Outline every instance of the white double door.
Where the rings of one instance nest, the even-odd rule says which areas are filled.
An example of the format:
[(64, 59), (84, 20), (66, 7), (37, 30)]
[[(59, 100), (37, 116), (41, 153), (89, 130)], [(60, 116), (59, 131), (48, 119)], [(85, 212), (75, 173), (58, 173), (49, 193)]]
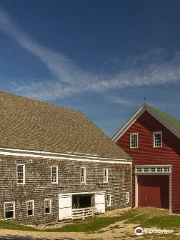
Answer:
[(94, 197), (94, 201), (96, 213), (104, 213), (105, 211), (105, 194), (104, 192), (102, 193), (95, 193)]
[[(59, 194), (59, 220), (72, 219), (72, 194)], [(97, 192), (99, 193), (94, 193), (94, 205), (96, 213), (104, 213), (105, 211), (105, 193), (103, 192)]]
[(64, 194), (59, 194), (59, 220), (70, 219), (72, 218), (72, 195)]

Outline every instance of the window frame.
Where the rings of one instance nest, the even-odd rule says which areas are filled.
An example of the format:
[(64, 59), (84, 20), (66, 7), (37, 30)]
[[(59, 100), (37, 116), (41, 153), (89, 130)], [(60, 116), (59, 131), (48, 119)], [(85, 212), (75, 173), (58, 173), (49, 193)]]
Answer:
[[(130, 133), (130, 149), (134, 149), (138, 148), (138, 133)], [(135, 147), (132, 146), (132, 138), (133, 136), (137, 136), (137, 146)]]
[[(44, 198), (44, 214), (52, 214), (51, 213), (51, 199), (49, 198), (45, 199)], [(48, 201), (49, 201), (49, 213), (46, 212), (45, 209), (46, 209), (45, 202)]]
[(130, 192), (126, 192), (125, 195), (125, 199), (127, 205), (130, 201)]
[[(13, 202), (4, 202), (4, 219), (10, 219), (14, 218), (15, 220), (15, 201), (11, 201)], [(7, 218), (6, 215), (6, 204), (13, 204), (13, 217), (11, 217)]]
[[(58, 165), (52, 165), (51, 168), (51, 184), (58, 184)], [(56, 168), (56, 182), (53, 181), (53, 174), (54, 174), (52, 170), (54, 169), (52, 168)]]
[[(113, 206), (112, 205), (111, 198), (111, 194), (107, 194), (107, 207)], [(109, 205), (108, 202), (108, 196), (109, 198)]]
[[(86, 167), (82, 167), (80, 168), (80, 183), (84, 183), (85, 184), (86, 183)], [(83, 170), (83, 175), (82, 175), (82, 170)], [(83, 175), (85, 175), (83, 176)]]
[(109, 169), (107, 168), (103, 168), (103, 183), (108, 183), (109, 179)]
[[(162, 131), (156, 131), (158, 132), (153, 132), (153, 148), (161, 148), (162, 146)], [(161, 136), (161, 145), (160, 146), (156, 146), (155, 143), (155, 136), (156, 134), (160, 134)]]
[[(16, 167), (16, 180), (18, 185), (24, 185), (25, 183), (25, 164), (17, 164)], [(19, 176), (18, 175), (19, 171), (18, 173), (18, 168), (19, 166), (23, 166), (23, 182), (18, 182), (19, 180)]]
[[(26, 201), (26, 205), (27, 217), (35, 216), (34, 215), (34, 200), (28, 200), (30, 201)], [(32, 215), (29, 215), (28, 212), (28, 203), (32, 202), (30, 203), (32, 203)]]

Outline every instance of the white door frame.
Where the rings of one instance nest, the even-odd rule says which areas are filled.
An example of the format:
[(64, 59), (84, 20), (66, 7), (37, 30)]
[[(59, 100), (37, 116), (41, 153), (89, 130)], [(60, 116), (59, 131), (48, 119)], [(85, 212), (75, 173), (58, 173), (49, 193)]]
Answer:
[[(139, 165), (137, 166), (136, 164), (135, 169), (135, 173), (134, 171), (135, 177), (135, 207), (138, 207), (138, 176), (141, 175), (164, 175), (169, 176), (169, 187), (168, 185), (169, 189), (169, 211), (172, 212), (172, 172), (171, 168), (172, 170), (172, 165)], [(156, 168), (156, 169), (159, 167), (165, 168), (163, 167), (169, 167), (170, 171), (168, 172), (161, 172), (163, 173), (157, 172), (157, 169), (154, 173), (150, 172), (137, 172), (136, 169), (139, 168), (148, 168), (146, 167), (151, 168)]]

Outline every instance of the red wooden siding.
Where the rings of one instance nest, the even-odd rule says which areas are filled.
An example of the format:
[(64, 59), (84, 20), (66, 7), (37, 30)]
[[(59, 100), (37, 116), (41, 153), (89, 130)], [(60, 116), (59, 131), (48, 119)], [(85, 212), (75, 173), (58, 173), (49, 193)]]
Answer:
[[(134, 208), (135, 202), (135, 188), (134, 165), (156, 165), (161, 164), (163, 165), (168, 164), (172, 164), (172, 211), (175, 212), (180, 213), (180, 140), (159, 122), (146, 111), (145, 111), (127, 131), (118, 139), (116, 143), (122, 148), (131, 156), (133, 157), (132, 182), (132, 205)], [(162, 130), (162, 138), (163, 142), (161, 148), (153, 148), (153, 132)], [(130, 133), (138, 133), (138, 149), (130, 149)]]
[(147, 207), (148, 206), (163, 208), (169, 209), (169, 187), (168, 189), (169, 183), (169, 176), (157, 176), (145, 175), (142, 175), (138, 176), (138, 205), (141, 206)]

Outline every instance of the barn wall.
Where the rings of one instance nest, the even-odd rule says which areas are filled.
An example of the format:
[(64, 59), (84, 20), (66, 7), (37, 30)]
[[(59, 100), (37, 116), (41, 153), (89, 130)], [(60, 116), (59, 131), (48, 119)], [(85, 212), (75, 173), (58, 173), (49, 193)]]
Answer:
[[(121, 136), (116, 143), (123, 149), (131, 156), (133, 157), (132, 174), (132, 206), (135, 207), (135, 188), (134, 165), (156, 165), (161, 164), (163, 165), (168, 164), (172, 164), (172, 211), (176, 213), (180, 213), (180, 140), (159, 122), (146, 111), (145, 111), (127, 131)], [(153, 132), (162, 130), (162, 136), (163, 144), (161, 148), (153, 148)], [(130, 133), (138, 133), (138, 137), (139, 141), (137, 149), (130, 149)]]
[[(15, 201), (15, 219), (12, 221), (28, 224), (35, 224), (53, 222), (58, 222), (58, 194), (62, 191), (94, 191), (103, 190), (112, 195), (112, 207), (108, 207), (107, 210), (126, 207), (130, 206), (131, 201), (127, 204), (125, 201), (125, 192), (131, 192), (131, 166), (122, 164), (86, 162), (79, 161), (46, 159), (42, 158), (6, 156), (0, 155), (0, 193), (0, 218), (4, 219), (4, 202)], [(16, 176), (16, 164), (25, 164), (25, 185), (17, 185)], [(58, 165), (58, 184), (51, 184), (51, 165)], [(51, 198), (52, 202), (52, 213), (47, 215), (44, 214), (44, 198)], [(34, 212), (34, 216), (27, 216), (26, 203), (29, 200), (34, 200), (35, 211)], [(86, 167), (87, 175), (86, 184), (80, 183), (80, 167)], [(103, 183), (103, 168), (109, 168), (109, 183)]]

